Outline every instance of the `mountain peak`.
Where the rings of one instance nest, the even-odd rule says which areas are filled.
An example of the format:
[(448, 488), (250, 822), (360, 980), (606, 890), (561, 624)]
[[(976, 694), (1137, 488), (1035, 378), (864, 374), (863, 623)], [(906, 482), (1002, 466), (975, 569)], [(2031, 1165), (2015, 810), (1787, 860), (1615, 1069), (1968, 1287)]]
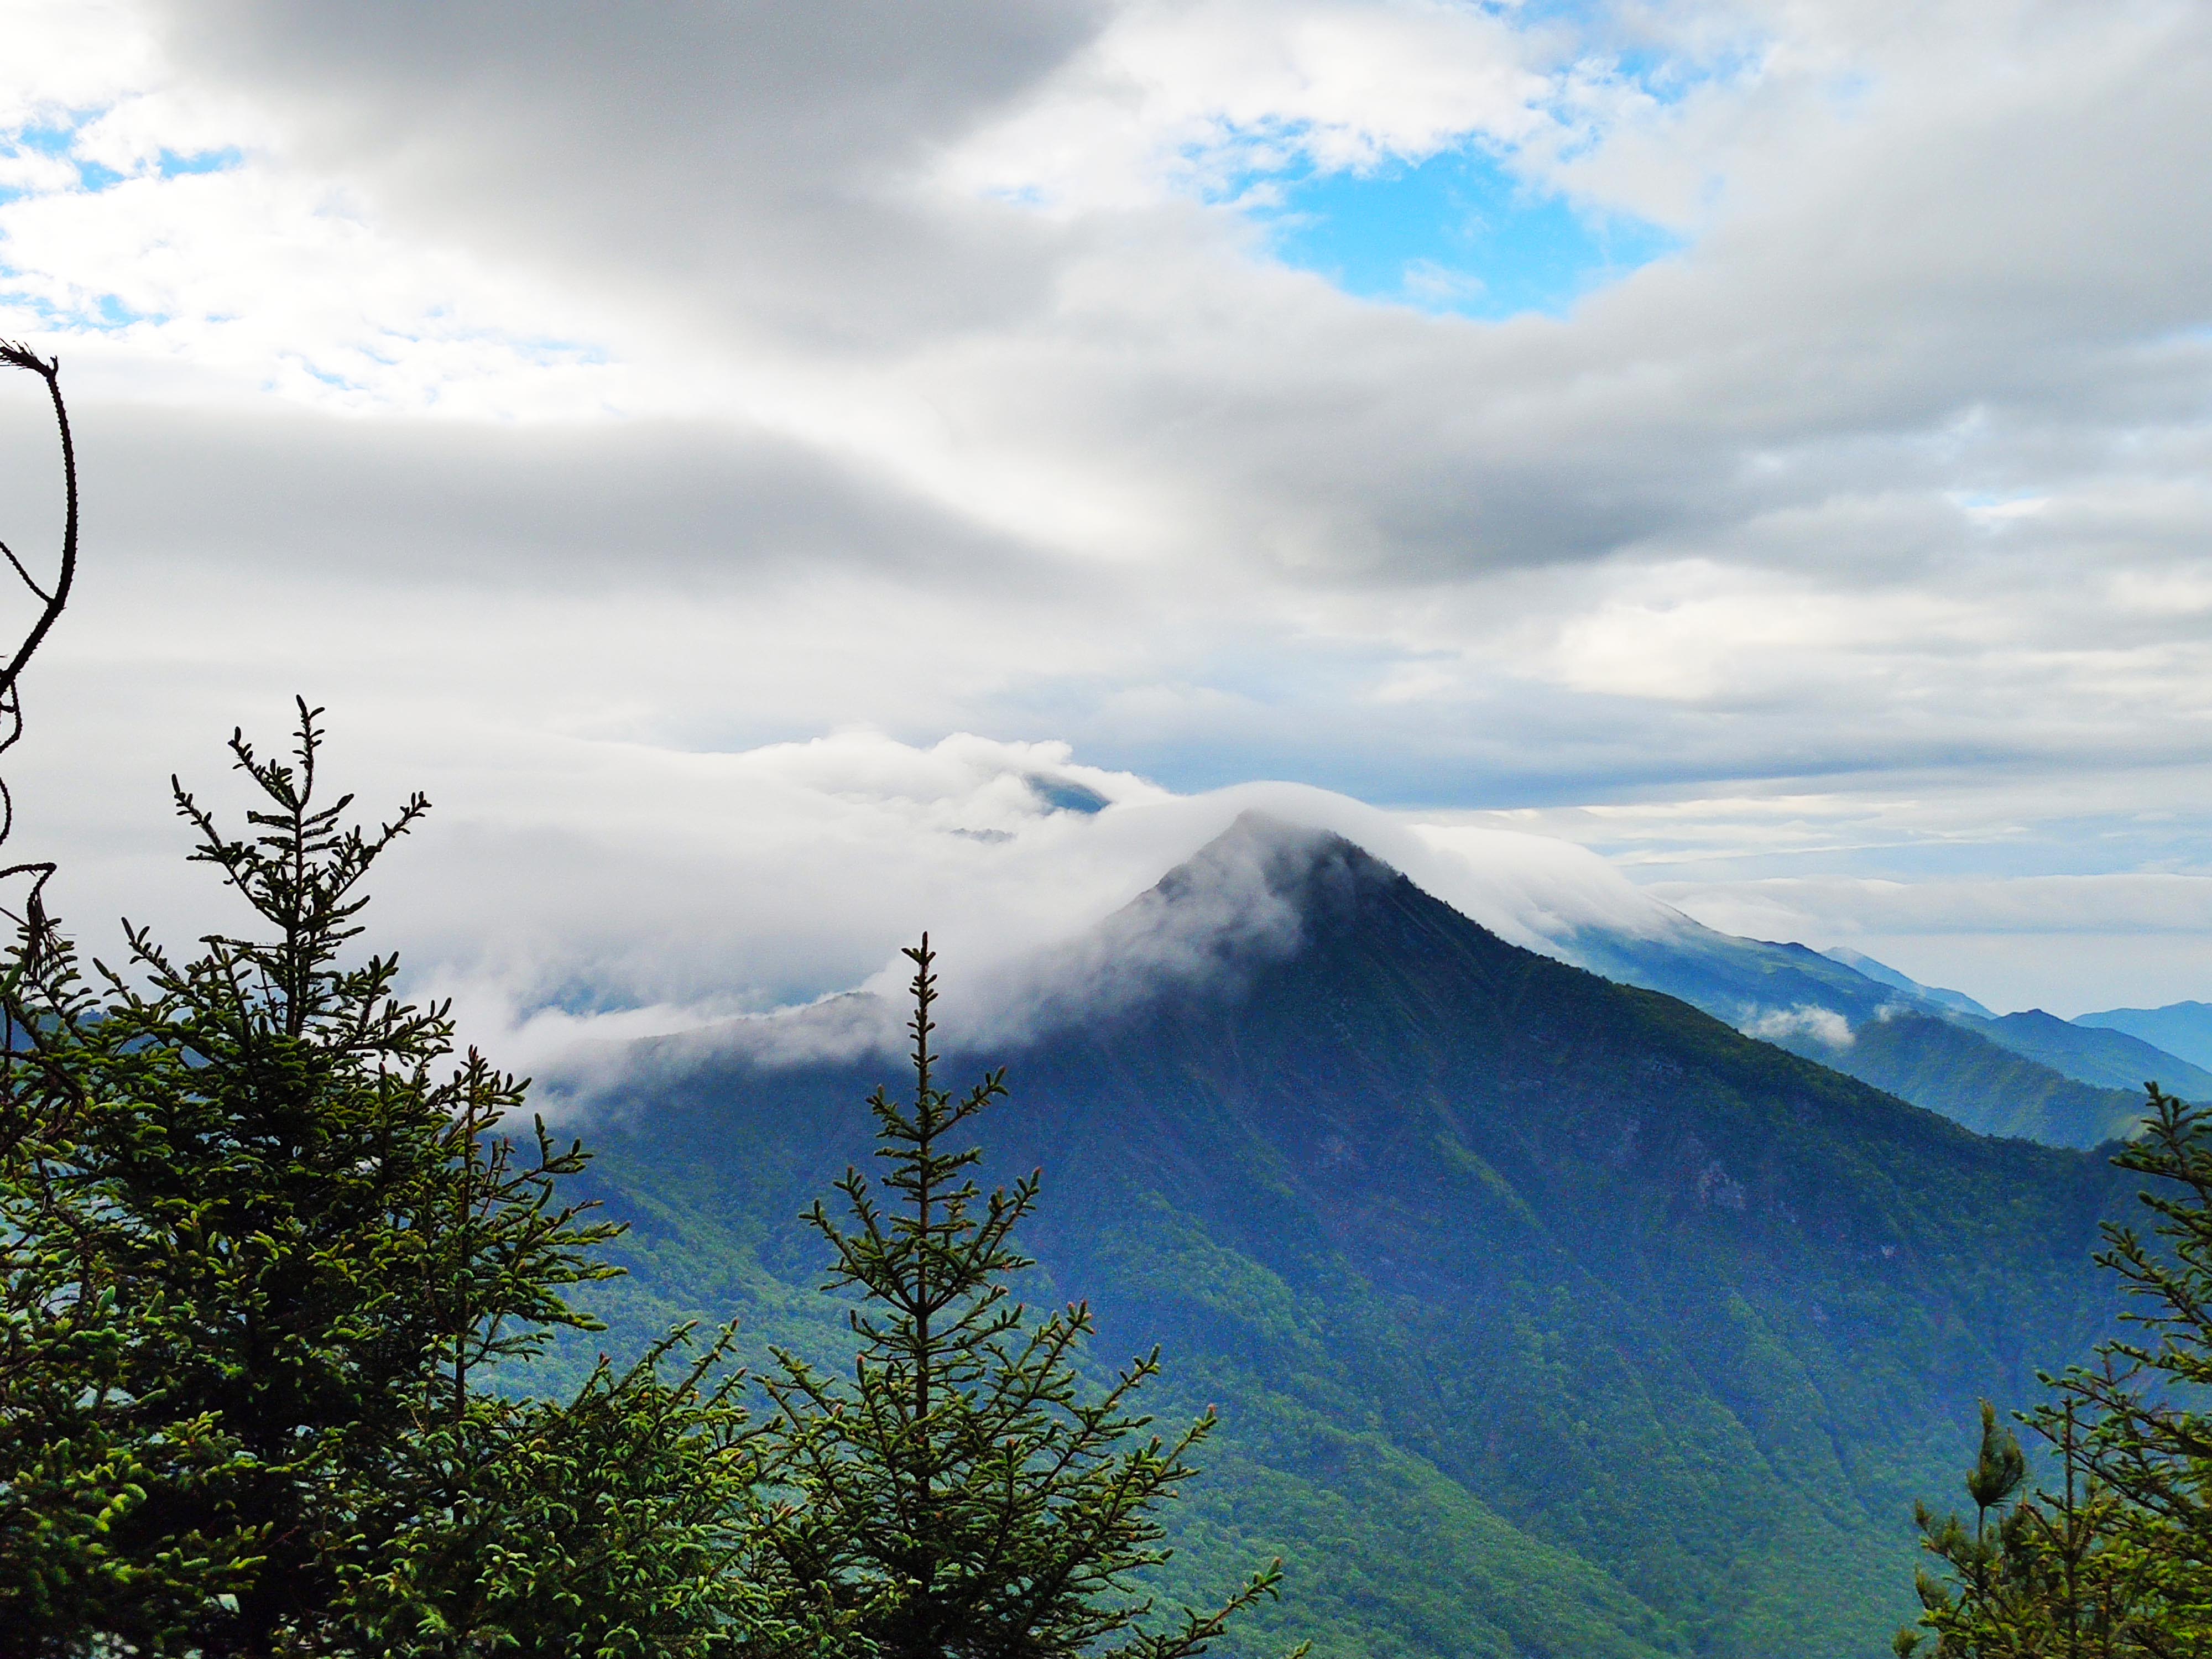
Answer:
[(1259, 809), (1246, 809), (1218, 835), (1172, 869), (1124, 910), (1148, 906), (1218, 908), (1226, 903), (1303, 905), (1333, 894), (1340, 897), (1351, 884), (1396, 879), (1399, 872), (1355, 842), (1332, 830), (1295, 822)]
[(1002, 1006), (1026, 1003), (1029, 1016), (1018, 1023), (1037, 1031), (1062, 1026), (1087, 1017), (1121, 1012), (1160, 996), (1241, 992), (1255, 972), (1294, 956), (1318, 933), (1347, 926), (1363, 898), (1405, 880), (1400, 872), (1340, 834), (1248, 809), (1219, 834), (1126, 904), (1075, 939), (1019, 966), (1013, 983), (1000, 987)]
[[(1181, 1547), (1194, 1559), (1255, 1516), (1360, 1588), (1299, 1615), (1345, 1653), (1566, 1652), (1647, 1659), (1696, 1650), (1717, 1656), (1872, 1651), (1910, 1607), (1911, 1540), (1895, 1522), (1905, 1497), (1945, 1480), (1975, 1397), (2014, 1395), (2096, 1334), (2100, 1303), (2082, 1263), (2123, 1185), (2102, 1159), (1978, 1137), (1819, 1066), (1741, 1037), (1688, 1007), (1516, 948), (1345, 836), (1266, 813), (1246, 813), (1066, 951), (1024, 963), (1009, 987), (1072, 1015), (1004, 1042), (947, 1001), (947, 1076), (1007, 1064), (1016, 1102), (991, 1122), (993, 1175), (1046, 1168), (1051, 1201), (1022, 1236), (1047, 1275), (1090, 1297), (1109, 1352), (1167, 1346), (1206, 1394), (1229, 1388), (1219, 1477), (1244, 1481)], [(718, 1286), (738, 1286), (748, 1334), (793, 1348), (836, 1331), (836, 1308), (799, 1315), (817, 1257), (775, 1243), (774, 1224), (866, 1154), (868, 1121), (850, 1103), (896, 1064), (821, 1061), (769, 1071), (733, 1053), (721, 1066), (654, 1080), (653, 1105), (593, 1168), (653, 1242), (628, 1285), (647, 1337)], [(1365, 1587), (1401, 1584), (1409, 1559), (1425, 1577), (1414, 1601)], [(1808, 987), (1820, 963), (1774, 953)]]

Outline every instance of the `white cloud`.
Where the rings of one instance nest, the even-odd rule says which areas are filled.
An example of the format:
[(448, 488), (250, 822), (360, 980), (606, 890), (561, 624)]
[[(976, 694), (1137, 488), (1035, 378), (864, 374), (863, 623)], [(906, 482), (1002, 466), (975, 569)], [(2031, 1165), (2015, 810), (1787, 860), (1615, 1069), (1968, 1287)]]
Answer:
[[(2212, 158), (2212, 21), (2189, 5), (1694, 3), (1556, 12), (1407, 1), (653, 9), (85, 2), (20, 7), (0, 75), (0, 132), (37, 128), (0, 168), (0, 327), (62, 352), (77, 403), (88, 507), (84, 594), (33, 681), (23, 833), (66, 832), (94, 915), (138, 879), (167, 770), (304, 688), (355, 724), (369, 777), (450, 800), (441, 959), (504, 963), (518, 1011), (547, 994), (718, 1008), (852, 981), (940, 895), (1029, 879), (971, 837), (1021, 819), (1007, 761), (927, 797), (927, 860), (897, 878), (849, 875), (878, 845), (757, 756), (871, 729), (875, 766), (967, 779), (948, 732), (1027, 738), (1181, 791), (1282, 775), (1465, 823), (1553, 830), (1603, 850), (1699, 913), (1891, 941), (1997, 939), (1989, 915), (1934, 933), (1866, 880), (1943, 896), (1941, 883), (2203, 868), (2212, 455), (2212, 207), (2186, 187)], [(1279, 264), (1222, 191), (1278, 163), (1354, 170), (1474, 141), (1583, 208), (1663, 220), (1686, 246), (1558, 317), (1487, 325), (1360, 302)], [(0, 388), (0, 534), (34, 545), (53, 495), (43, 411), (20, 386)], [(1135, 879), (1133, 854), (1072, 884), (1062, 920)], [(2103, 888), (2051, 927), (2160, 914)], [(1845, 883), (1820, 898), (1752, 884), (1811, 872)], [(1583, 902), (1628, 908), (1594, 874)]]
[(2081, 875), (2024, 876), (2001, 879), (1926, 879), (1911, 882), (1835, 877), (1770, 878), (1706, 890), (1691, 884), (1660, 883), (1648, 889), (1712, 925), (1741, 933), (1782, 922), (1789, 938), (1824, 933), (1844, 943), (1851, 933), (2089, 934), (2172, 933), (2200, 937), (2212, 933), (2212, 873), (2136, 872)]
[(1747, 1035), (1769, 1042), (1784, 1042), (1792, 1038), (1809, 1038), (1833, 1049), (1850, 1048), (1855, 1037), (1847, 1020), (1835, 1011), (1808, 1005), (1796, 1005), (1788, 1009), (1748, 1010), (1739, 1022), (1739, 1028)]
[(12, 129), (27, 122), (48, 122), (72, 112), (109, 106), (145, 89), (160, 78), (158, 58), (140, 9), (130, 0), (18, 0), (9, 15), (9, 52), (0, 64), (0, 129)]
[(1302, 166), (1326, 172), (1368, 171), (1388, 161), (1419, 161), (1478, 137), (1510, 144), (1540, 127), (1551, 85), (1535, 43), (1494, 11), (1429, 0), (1389, 0), (1379, 5), (1328, 0), (1264, 4), (1256, 0), (1151, 0), (1120, 9), (1102, 32), (1006, 118), (979, 130), (945, 158), (945, 178), (956, 187), (1036, 202), (1060, 212), (1151, 207), (1179, 193), (1217, 197), (1260, 186), (1251, 178)]

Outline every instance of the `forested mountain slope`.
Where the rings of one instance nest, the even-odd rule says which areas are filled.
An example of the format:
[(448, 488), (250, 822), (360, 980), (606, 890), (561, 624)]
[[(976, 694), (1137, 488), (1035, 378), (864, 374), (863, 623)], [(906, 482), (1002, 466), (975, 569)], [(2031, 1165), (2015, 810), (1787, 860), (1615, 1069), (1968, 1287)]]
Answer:
[[(1089, 1297), (1101, 1317), (1101, 1360), (1164, 1343), (1170, 1411), (1218, 1402), (1226, 1423), (1181, 1515), (1170, 1588), (1211, 1586), (1258, 1556), (1288, 1559), (1290, 1593), (1227, 1650), (1251, 1654), (1309, 1635), (1322, 1656), (1877, 1656), (1911, 1605), (1912, 1498), (1954, 1493), (1978, 1397), (2025, 1401), (2033, 1372), (2079, 1355), (2111, 1312), (2087, 1259), (2098, 1222), (2129, 1190), (2099, 1157), (1976, 1135), (1737, 1031), (1685, 1006), (1505, 944), (1344, 841), (1249, 817), (1109, 923), (1086, 949), (1093, 967), (1126, 951), (1168, 966), (1086, 1003), (1069, 997), (1021, 1044), (961, 1057), (957, 1070), (1006, 1063), (1014, 1100), (988, 1122), (997, 1171), (1045, 1170), (1037, 1295)], [(831, 1359), (842, 1348), (842, 1310), (815, 1291), (821, 1253), (793, 1218), (870, 1144), (861, 1096), (899, 1073), (889, 1054), (768, 1064), (757, 1021), (637, 1048), (592, 1127), (598, 1188), (635, 1229), (623, 1246), (635, 1277), (605, 1290), (613, 1344), (633, 1346), (671, 1316), (742, 1316), (752, 1352), (771, 1340)], [(1239, 929), (1224, 893), (1269, 907), (1287, 926)]]
[[(1873, 981), (1904, 994), (1900, 1007), (1936, 1016), (2074, 1080), (2124, 1093), (2139, 1107), (2144, 1084), (2151, 1081), (2186, 1100), (2212, 1100), (2212, 1071), (2133, 1033), (2124, 1017), (2148, 1011), (2114, 1011), (2114, 1015), (2086, 1015), (2070, 1023), (2037, 1008), (1999, 1016), (1957, 991), (1927, 986), (1860, 952), (1834, 948), (1824, 953)], [(1947, 1108), (1905, 1091), (1897, 1091), (1937, 1110)], [(2148, 1012), (2154, 1020), (2173, 1011)], [(1986, 1056), (1973, 1063), (1986, 1070)]]
[[(2140, 1085), (2131, 1091), (2094, 1086), (1994, 1043), (1960, 1023), (1919, 1013), (1903, 1013), (1859, 1026), (1847, 1047), (1834, 1050), (1796, 1038), (1790, 1046), (1872, 1085), (1942, 1113), (1982, 1134), (2028, 1138), (2048, 1145), (2088, 1147), (2130, 1136), (2140, 1122), (2146, 1098)], [(2144, 1080), (2165, 1081), (2156, 1072), (2147, 1072)]]
[(1924, 985), (1886, 963), (1849, 947), (1832, 946), (1821, 953), (1850, 967), (1868, 979), (1906, 993), (1911, 1000), (1932, 1004), (1947, 1011), (1966, 1013), (1986, 1018), (1996, 1018), (1992, 1011), (1971, 997), (1954, 989)]
[[(1583, 931), (1560, 940), (1564, 955), (1608, 978), (1674, 995), (1736, 1026), (1987, 1134), (2025, 1137), (2056, 1146), (2091, 1147), (2131, 1133), (2141, 1115), (2143, 1082), (2155, 1079), (2186, 1095), (2206, 1075), (2173, 1056), (2110, 1043), (2120, 1033), (2092, 1033), (2041, 1015), (1977, 1018), (1892, 970), (1878, 980), (1856, 964), (1799, 945), (1746, 939), (1705, 928), (1685, 917), (1678, 927), (1648, 935)], [(2147, 1060), (2148, 1066), (2120, 1087), (2112, 1083)]]
[(2001, 1045), (2076, 1079), (2128, 1093), (2140, 1105), (2143, 1085), (2154, 1080), (2168, 1092), (2187, 1100), (2212, 1100), (2212, 1073), (2137, 1036), (2122, 1030), (2069, 1023), (2038, 1008), (1982, 1020), (1969, 1019), (1962, 1022)]

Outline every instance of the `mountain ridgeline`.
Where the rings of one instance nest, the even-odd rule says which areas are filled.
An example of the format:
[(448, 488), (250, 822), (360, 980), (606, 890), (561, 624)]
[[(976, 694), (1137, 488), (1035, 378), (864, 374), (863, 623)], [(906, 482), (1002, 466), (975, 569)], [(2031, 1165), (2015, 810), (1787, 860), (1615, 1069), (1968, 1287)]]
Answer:
[(2082, 1027), (2112, 1030), (2129, 1035), (2205, 1067), (2212, 1067), (2212, 1005), (2199, 1001), (2184, 1001), (2154, 1009), (2123, 1008), (2085, 1014), (2073, 1023)]
[(1674, 995), (1759, 1036), (1984, 1133), (2085, 1148), (2128, 1136), (2141, 1122), (2144, 1083), (2154, 1081), (2187, 1099), (2212, 1099), (2212, 1073), (2117, 1029), (2093, 1029), (2035, 1011), (1996, 1017), (1958, 994), (1923, 987), (1869, 959), (1819, 953), (1802, 945), (1749, 940), (1709, 929), (1683, 917), (1656, 934), (1582, 929), (1557, 940), (1561, 955), (1609, 978)]
[[(949, 1074), (1005, 1064), (1014, 1097), (988, 1124), (995, 1174), (1044, 1170), (1044, 1211), (1028, 1233), (1034, 1300), (1087, 1297), (1101, 1323), (1096, 1364), (1164, 1344), (1164, 1417), (1217, 1403), (1224, 1419), (1200, 1480), (1176, 1506), (1163, 1591), (1195, 1600), (1273, 1554), (1287, 1560), (1287, 1593), (1220, 1650), (1255, 1656), (1307, 1638), (1327, 1659), (1875, 1657), (1911, 1608), (1912, 1500), (1955, 1494), (1980, 1396), (2013, 1406), (2108, 1328), (2109, 1295), (2087, 1261), (2100, 1218), (2119, 1212), (2133, 1189), (2099, 1156), (1977, 1134), (1659, 995), (1506, 944), (1344, 840), (1249, 816), (1106, 924), (1094, 946), (1174, 934), (1189, 945), (1146, 981), (1060, 1011), (1015, 1044), (955, 1054)], [(769, 1061), (750, 1021), (635, 1048), (591, 1135), (600, 1153), (589, 1179), (631, 1231), (618, 1248), (632, 1274), (599, 1292), (611, 1344), (640, 1345), (672, 1316), (740, 1317), (749, 1352), (776, 1342), (834, 1365), (850, 1348), (841, 1304), (817, 1291), (824, 1263), (793, 1218), (870, 1146), (863, 1095), (898, 1072), (888, 1053)], [(1285, 926), (1221, 933), (1224, 892), (1271, 907)]]

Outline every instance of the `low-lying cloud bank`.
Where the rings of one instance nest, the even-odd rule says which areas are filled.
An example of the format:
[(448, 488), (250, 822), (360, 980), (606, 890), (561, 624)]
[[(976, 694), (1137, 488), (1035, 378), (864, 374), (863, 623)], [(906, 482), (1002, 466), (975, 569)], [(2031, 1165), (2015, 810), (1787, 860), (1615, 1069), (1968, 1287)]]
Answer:
[[(1217, 871), (1210, 913), (1186, 908), (1173, 934), (1095, 931), (1248, 811), (1345, 836), (1510, 942), (1570, 957), (1583, 930), (1652, 937), (1696, 921), (1752, 937), (1854, 945), (1928, 983), (1954, 985), (1996, 1007), (2153, 1006), (2212, 990), (2212, 878), (2183, 872), (1914, 882), (1837, 877), (1634, 884), (1655, 867), (1512, 827), (1516, 816), (1388, 811), (1326, 789), (1273, 782), (1182, 794), (1131, 772), (1085, 764), (1071, 744), (958, 735), (917, 745), (865, 727), (729, 752), (683, 750), (600, 736), (452, 726), (383, 734), (337, 711), (329, 771), (372, 814), (421, 786), (437, 807), (379, 873), (370, 920), (378, 947), (401, 950), (414, 994), (454, 996), (469, 1037), (506, 1065), (541, 1072), (596, 1048), (797, 1008), (806, 1015), (749, 1029), (759, 1041), (835, 1049), (896, 1045), (896, 1027), (859, 1003), (823, 1003), (857, 988), (896, 995), (906, 973), (897, 951), (927, 930), (943, 957), (948, 1029), (979, 1036), (1016, 1032), (1049, 1002), (1115, 996), (1116, 982), (1163, 968), (1208, 928), (1260, 936), (1272, 926), (1265, 882)], [(37, 791), (29, 840), (60, 840), (69, 851), (54, 888), (67, 921), (96, 950), (112, 951), (112, 917), (125, 914), (173, 941), (238, 925), (213, 883), (181, 864), (185, 838), (141, 775), (134, 829), (107, 815), (58, 837), (49, 795)], [(237, 804), (211, 742), (184, 778), (217, 805)], [(48, 713), (39, 739), (64, 752), (70, 709)], [(1549, 826), (1613, 834), (1589, 814), (1553, 816)], [(118, 767), (114, 754), (82, 751), (87, 763)], [(282, 732), (250, 727), (265, 748)]]
[(819, 1000), (854, 988), (896, 998), (909, 970), (896, 951), (927, 930), (942, 958), (947, 1025), (980, 1035), (1012, 1034), (1052, 1007), (1112, 1000), (1154, 976), (1206, 974), (1221, 940), (1265, 951), (1295, 926), (1258, 861), (1217, 851), (1187, 902), (1165, 913), (1130, 905), (1249, 812), (1351, 840), (1511, 941), (1542, 950), (1581, 927), (1650, 933), (1677, 919), (1591, 853), (1555, 840), (1481, 827), (1421, 825), (1323, 789), (1261, 782), (1188, 797), (1072, 761), (1064, 745), (1000, 744), (963, 735), (923, 750), (855, 731), (813, 742), (636, 769), (625, 792), (630, 843), (620, 852), (585, 836), (478, 819), (425, 834), (428, 876), (395, 890), (395, 921), (423, 939), (414, 957), (422, 984), (455, 999), (507, 1051), (536, 1063), (585, 1044), (796, 1009), (746, 1030), (764, 1046), (874, 1045), (884, 1034)]

